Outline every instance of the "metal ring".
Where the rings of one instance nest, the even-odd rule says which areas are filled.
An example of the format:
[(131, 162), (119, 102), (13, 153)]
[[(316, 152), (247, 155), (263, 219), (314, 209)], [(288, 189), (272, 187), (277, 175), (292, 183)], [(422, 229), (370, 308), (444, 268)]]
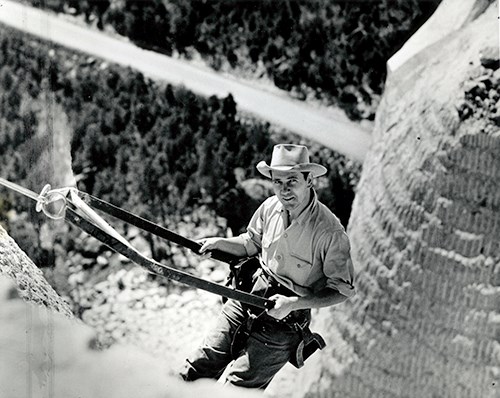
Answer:
[[(48, 217), (52, 219), (57, 220), (64, 218), (67, 205), (67, 200), (65, 195), (60, 192), (55, 191), (46, 193), (44, 199), (45, 199), (41, 206), (43, 213)], [(55, 202), (62, 201), (62, 206), (58, 207), (49, 208), (48, 206), (52, 205), (53, 206)]]

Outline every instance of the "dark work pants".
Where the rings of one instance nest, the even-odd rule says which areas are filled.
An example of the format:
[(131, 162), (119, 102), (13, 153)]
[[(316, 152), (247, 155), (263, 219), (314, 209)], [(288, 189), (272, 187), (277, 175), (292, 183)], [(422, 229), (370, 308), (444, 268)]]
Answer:
[(215, 326), (206, 336), (202, 345), (187, 358), (185, 366), (181, 373), (184, 380), (190, 381), (202, 378), (209, 378), (218, 379), (230, 364), (225, 374), (225, 382), (241, 387), (265, 389), (279, 370), (288, 362), (300, 341), (300, 335), (289, 326), (279, 324), (266, 315), (260, 317), (253, 324), (246, 348), (232, 363), (231, 344), (235, 331), (242, 322), (246, 322), (248, 316), (246, 311), (238, 301), (228, 300), (224, 305)]

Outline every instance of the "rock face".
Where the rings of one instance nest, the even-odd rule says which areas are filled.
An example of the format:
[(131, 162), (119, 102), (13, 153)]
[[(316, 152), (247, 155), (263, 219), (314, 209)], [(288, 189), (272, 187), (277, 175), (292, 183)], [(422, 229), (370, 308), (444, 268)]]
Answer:
[(57, 294), (44, 277), (42, 272), (8, 235), (4, 229), (0, 225), (0, 275), (4, 275), (11, 278), (15, 281), (18, 293), (24, 299), (42, 306), (52, 311), (60, 313), (70, 318), (73, 318), (73, 314), (68, 304)]
[(349, 225), (353, 257), (357, 273), (358, 294), (353, 300), (337, 308), (320, 311), (316, 318), (315, 329), (323, 332), (328, 344), (314, 364), (297, 378), (302, 397), (500, 397), (500, 221), (500, 102), (500, 71), (498, 67), (498, 9), (495, 1), (490, 6), (466, 26), (422, 52), (391, 75), (377, 117), (372, 148), (365, 162)]
[(433, 14), (403, 46), (400, 50), (393, 55), (387, 62), (388, 71), (391, 72), (396, 70), (409, 59), (426, 47), (442, 39), (446, 36), (462, 28), (483, 13), (492, 2), (491, 0), (441, 0), (440, 5)]
[[(42, 273), (0, 226), (0, 397), (39, 397), (62, 398), (72, 397), (91, 398), (155, 398), (159, 397), (176, 398), (199, 396), (228, 398), (233, 397), (250, 398), (263, 396), (258, 392), (235, 388), (226, 388), (212, 381), (186, 383), (171, 375), (167, 357), (155, 357), (134, 345), (117, 344), (106, 350), (95, 350), (95, 331), (75, 318), (66, 302), (55, 292), (45, 279)], [(24, 301), (11, 293), (16, 290)]]

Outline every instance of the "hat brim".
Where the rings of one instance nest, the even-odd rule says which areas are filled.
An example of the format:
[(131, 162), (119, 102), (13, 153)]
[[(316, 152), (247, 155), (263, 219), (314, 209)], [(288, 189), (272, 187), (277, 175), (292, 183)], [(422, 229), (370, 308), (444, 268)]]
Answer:
[(314, 177), (318, 177), (326, 174), (327, 170), (324, 166), (314, 163), (307, 163), (299, 164), (291, 166), (278, 166), (272, 167), (268, 165), (265, 161), (261, 161), (256, 165), (257, 170), (263, 175), (271, 179), (271, 171), (289, 171), (306, 172), (310, 172)]

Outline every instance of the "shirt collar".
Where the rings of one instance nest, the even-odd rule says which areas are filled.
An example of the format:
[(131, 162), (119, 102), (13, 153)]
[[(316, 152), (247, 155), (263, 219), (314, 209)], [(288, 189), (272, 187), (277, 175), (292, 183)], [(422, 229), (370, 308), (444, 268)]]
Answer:
[[(310, 203), (306, 206), (295, 220), (299, 225), (303, 225), (305, 222), (313, 212), (317, 205), (317, 195), (314, 189), (311, 188), (311, 196)], [(285, 210), (282, 204), (280, 202), (280, 212), (284, 212)]]

